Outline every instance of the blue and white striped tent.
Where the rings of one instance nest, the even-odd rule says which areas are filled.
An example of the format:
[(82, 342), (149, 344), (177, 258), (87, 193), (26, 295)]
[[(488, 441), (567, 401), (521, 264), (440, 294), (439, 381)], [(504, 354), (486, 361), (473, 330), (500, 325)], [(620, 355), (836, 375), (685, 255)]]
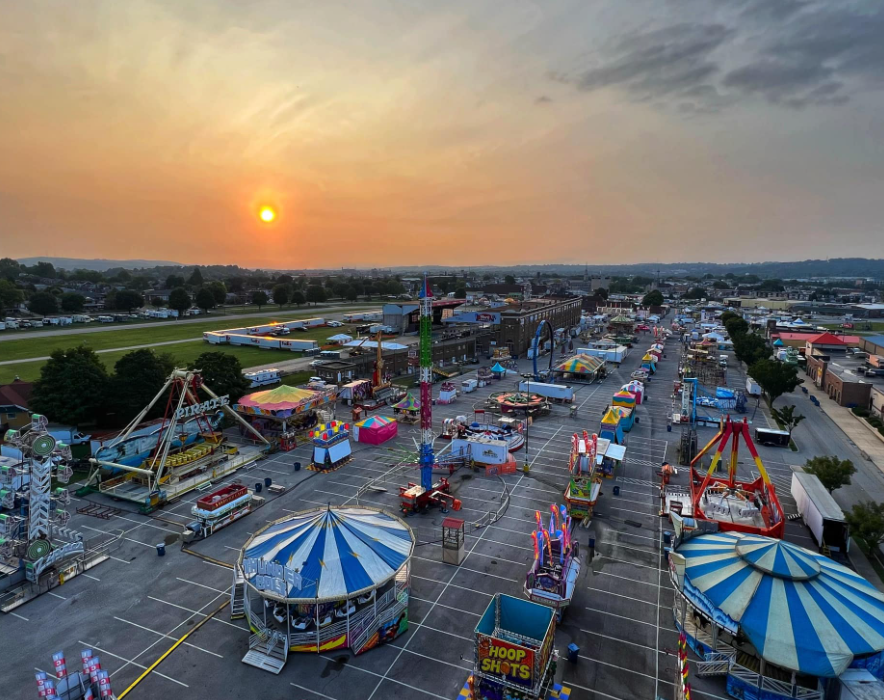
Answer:
[(287, 597), (291, 600), (342, 600), (377, 587), (389, 580), (405, 565), (413, 552), (414, 540), (410, 528), (399, 518), (383, 511), (364, 507), (333, 506), (328, 508), (297, 513), (288, 518), (274, 522), (254, 535), (244, 546), (243, 559), (258, 559), (279, 564), (300, 573), (300, 587), (290, 585)]
[(733, 620), (766, 661), (779, 667), (818, 677), (837, 677), (850, 665), (854, 657), (884, 650), (884, 595), (858, 574), (819, 554), (774, 538), (731, 532), (699, 535), (684, 542), (676, 551), (686, 558), (685, 579), (714, 605)]

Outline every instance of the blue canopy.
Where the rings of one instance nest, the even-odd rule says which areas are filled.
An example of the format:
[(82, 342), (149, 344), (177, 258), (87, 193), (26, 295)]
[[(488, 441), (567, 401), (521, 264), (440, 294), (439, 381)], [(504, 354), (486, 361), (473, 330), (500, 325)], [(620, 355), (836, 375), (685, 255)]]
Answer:
[(686, 558), (685, 579), (715, 606), (739, 624), (741, 630), (766, 661), (783, 668), (818, 677), (838, 677), (850, 664), (855, 656), (884, 651), (884, 594), (856, 573), (822, 555), (774, 538), (733, 532), (720, 532), (695, 537), (683, 543), (676, 551)]
[(291, 599), (344, 599), (379, 586), (393, 577), (411, 556), (414, 544), (412, 533), (401, 519), (383, 511), (362, 507), (331, 507), (294, 514), (288, 518), (273, 523), (253, 536), (243, 550), (243, 559), (260, 559), (266, 562), (273, 561), (300, 573), (300, 586), (290, 586), (287, 597)]

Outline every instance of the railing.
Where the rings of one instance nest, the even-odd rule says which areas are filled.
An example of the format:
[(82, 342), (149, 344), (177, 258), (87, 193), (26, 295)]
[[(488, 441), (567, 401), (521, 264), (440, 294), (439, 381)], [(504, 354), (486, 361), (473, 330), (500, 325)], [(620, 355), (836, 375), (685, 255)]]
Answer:
[(823, 700), (824, 692), (820, 688), (814, 689), (788, 683), (767, 677), (750, 670), (738, 664), (734, 664), (728, 674), (752, 686), (767, 692), (779, 695), (785, 698), (793, 698), (799, 700)]
[(736, 662), (736, 650), (730, 649), (722, 649), (717, 651), (709, 652), (705, 654), (704, 660), (696, 663), (696, 676), (726, 675)]

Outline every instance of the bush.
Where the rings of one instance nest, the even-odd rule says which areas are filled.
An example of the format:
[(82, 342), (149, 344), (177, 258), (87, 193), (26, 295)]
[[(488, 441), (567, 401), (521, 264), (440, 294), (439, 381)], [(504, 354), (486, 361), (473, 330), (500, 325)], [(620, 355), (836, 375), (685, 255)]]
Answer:
[(884, 426), (880, 427), (879, 426), (878, 430), (881, 435), (884, 436)]
[(884, 425), (884, 421), (877, 417), (873, 416), (866, 419), (872, 426), (876, 428), (880, 428)]
[(867, 417), (871, 415), (869, 409), (859, 406), (855, 406), (851, 409), (854, 414), (860, 417)]

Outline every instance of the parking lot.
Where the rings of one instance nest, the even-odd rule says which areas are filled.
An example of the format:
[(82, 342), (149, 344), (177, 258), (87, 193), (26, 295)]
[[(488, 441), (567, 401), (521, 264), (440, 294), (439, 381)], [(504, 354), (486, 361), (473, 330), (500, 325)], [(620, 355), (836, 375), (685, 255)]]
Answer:
[[(453, 493), (464, 503), (460, 515), (468, 522), (467, 557), (459, 568), (441, 563), (441, 513), (432, 512), (407, 519), (419, 540), (413, 558), (409, 632), (393, 642), (355, 658), (349, 652), (291, 655), (279, 677), (242, 664), (250, 636), (242, 620), (231, 622), (226, 609), (206, 620), (127, 697), (246, 697), (258, 686), (264, 698), (363, 700), (395, 698), (454, 698), (470, 673), (475, 623), (496, 591), (520, 597), (533, 550), (534, 512), (562, 502), (571, 436), (576, 430), (595, 432), (612, 395), (629, 377), (653, 337), (645, 334), (630, 356), (602, 382), (578, 387), (576, 419), (569, 417), (567, 407), (557, 406), (530, 427), (527, 445), (516, 456), (532, 465), (530, 471), (493, 479), (459, 471), (452, 477)], [(271, 456), (237, 478), (251, 484), (267, 477), (288, 488), (282, 496), (269, 496), (265, 506), (191, 548), (198, 556), (180, 550), (176, 542), (196, 494), (150, 516), (125, 511), (108, 522), (76, 514), (69, 525), (85, 534), (122, 533), (111, 560), (3, 618), (4, 639), (29, 639), (28, 645), (4, 645), (4, 678), (26, 698), (34, 669), (51, 670), (51, 653), (64, 649), (72, 666), (84, 646), (97, 651), (119, 694), (180, 638), (227, 600), (232, 574), (230, 567), (248, 536), (268, 522), (308, 507), (355, 503), (358, 489), (373, 480), (375, 487), (358, 502), (398, 511), (398, 485), (420, 477), (415, 466), (396, 466), (416, 450), (417, 428), (403, 425), (396, 440), (377, 447), (354, 443), (354, 460), (329, 474), (293, 470), (293, 462), (309, 463), (310, 444)], [(664, 458), (675, 463), (678, 432), (666, 430), (677, 363), (677, 341), (673, 339), (637, 413), (638, 421), (628, 436), (626, 458), (615, 478), (605, 482), (592, 526), (575, 532), (582, 547), (595, 538), (595, 558), (582, 557), (584, 566), (575, 600), (557, 631), (557, 650), (574, 641), (581, 649), (578, 663), (559, 662), (557, 680), (573, 689), (572, 697), (623, 700), (672, 696), (677, 638), (671, 616), (673, 594), (661, 545), (664, 522), (658, 515), (656, 472)], [(447, 417), (471, 413), (491, 392), (514, 386), (514, 377), (459, 398), (454, 404), (434, 407), (434, 426)], [(691, 679), (699, 698), (725, 698), (723, 680)], [(781, 493), (788, 490), (789, 463), (781, 457), (766, 462)], [(500, 508), (505, 484), (510, 494), (509, 505), (493, 525), (478, 528), (473, 525)], [(803, 526), (789, 523), (789, 538), (805, 544)], [(167, 556), (157, 557), (156, 543), (168, 542)], [(703, 445), (715, 432), (704, 428), (699, 439)]]

